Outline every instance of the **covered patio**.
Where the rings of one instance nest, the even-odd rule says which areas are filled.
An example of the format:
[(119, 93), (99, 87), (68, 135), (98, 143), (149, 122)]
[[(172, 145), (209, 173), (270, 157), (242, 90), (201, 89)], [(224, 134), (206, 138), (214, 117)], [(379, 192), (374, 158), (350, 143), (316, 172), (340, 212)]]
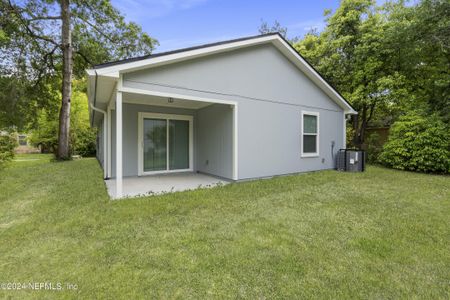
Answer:
[(153, 85), (133, 86), (120, 75), (116, 77), (109, 74), (101, 75), (94, 73), (89, 90), (90, 97), (91, 121), (99, 128), (97, 157), (103, 168), (105, 181), (110, 197), (115, 199), (189, 190), (220, 185), (237, 179), (237, 103), (229, 100), (194, 96), (185, 90), (170, 91), (162, 91)]
[[(181, 173), (174, 173), (148, 176), (138, 177), (124, 177), (122, 181), (123, 187), (121, 197), (133, 197), (153, 195), (159, 195), (172, 192), (177, 192), (197, 189), (200, 188), (210, 188), (224, 185), (229, 183), (229, 181), (204, 174), (189, 172), (183, 172)], [(112, 199), (120, 198), (116, 192), (116, 179), (105, 180), (108, 193)]]

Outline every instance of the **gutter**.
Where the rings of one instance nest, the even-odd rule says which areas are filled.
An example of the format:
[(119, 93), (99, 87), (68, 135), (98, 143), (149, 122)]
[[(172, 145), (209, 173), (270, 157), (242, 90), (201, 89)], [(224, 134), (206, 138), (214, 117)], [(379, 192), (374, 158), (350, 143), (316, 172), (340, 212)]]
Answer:
[(104, 155), (103, 161), (104, 179), (107, 179), (107, 172), (106, 168), (107, 158), (107, 112), (99, 108), (95, 107), (96, 100), (97, 84), (97, 73), (96, 71), (95, 81), (94, 100), (94, 104), (90, 103), (90, 106), (93, 111), (93, 114), (91, 124), (91, 128), (93, 125), (93, 123), (96, 111), (103, 114), (103, 157)]
[[(97, 88), (98, 74), (96, 70), (94, 70), (95, 72), (95, 79), (94, 96), (94, 101), (93, 99), (94, 104), (92, 106), (92, 104), (90, 105), (92, 109), (96, 104)], [(91, 122), (91, 127), (93, 127), (93, 125), (95, 117), (95, 110), (94, 108), (92, 117)]]

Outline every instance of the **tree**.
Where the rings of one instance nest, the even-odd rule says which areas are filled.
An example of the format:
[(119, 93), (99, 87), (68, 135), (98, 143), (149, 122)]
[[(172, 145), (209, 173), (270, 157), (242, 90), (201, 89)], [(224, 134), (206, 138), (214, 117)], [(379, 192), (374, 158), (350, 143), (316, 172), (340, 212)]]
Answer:
[(279, 33), (282, 36), (292, 44), (298, 41), (298, 37), (296, 37), (288, 38), (287, 34), (288, 30), (287, 27), (283, 27), (276, 19), (273, 24), (274, 25), (269, 25), (266, 21), (262, 20), (261, 19), (261, 24), (259, 28), (258, 29), (259, 34)]
[(14, 150), (17, 146), (17, 137), (14, 133), (6, 132), (0, 132), (0, 168), (2, 167), (3, 163), (4, 163), (14, 158), (15, 153)]
[[(83, 80), (74, 80), (71, 101), (70, 137), (69, 138), (71, 147), (70, 150), (71, 154), (75, 154), (85, 156), (92, 156), (95, 154), (96, 130), (90, 127), (89, 118), (88, 104), (86, 92), (86, 82)], [(38, 113), (37, 122), (30, 129), (30, 141), (35, 147), (39, 146), (48, 151), (53, 151), (57, 146), (58, 118), (58, 114), (60, 103), (55, 101), (56, 107), (52, 106), (40, 109)], [(61, 92), (55, 90), (54, 98), (60, 98)]]
[(446, 173), (450, 173), (450, 132), (445, 124), (436, 114), (428, 115), (421, 115), (414, 112), (411, 112), (399, 118), (391, 128), (389, 138), (379, 158), (382, 163), (388, 166), (396, 169), (425, 172)]
[[(69, 159), (71, 85), (73, 76), (82, 76), (84, 69), (90, 65), (111, 59), (118, 59), (147, 54), (151, 52), (157, 42), (142, 31), (138, 25), (125, 22), (124, 17), (112, 6), (108, 0), (95, 0), (91, 1), (77, 0), (52, 0), (44, 1), (32, 0), (14, 3), (10, 0), (1, 0), (1, 10), (0, 21), (2, 25), (2, 36), (7, 36), (1, 42), (3, 64), (2, 68), (9, 70), (9, 75), (21, 71), (27, 79), (38, 83), (43, 79), (54, 76), (61, 78), (61, 103), (59, 119), (58, 142), (58, 159)], [(13, 52), (18, 56), (9, 55)]]
[(359, 148), (366, 139), (365, 130), (368, 125), (378, 123), (391, 124), (402, 115), (410, 111), (417, 110), (429, 113), (438, 113), (447, 124), (450, 120), (450, 44), (450, 35), (449, 26), (450, 2), (439, 0), (423, 0), (414, 5), (405, 5), (404, 1), (389, 1), (379, 8), (373, 0), (344, 0), (333, 14), (326, 12), (326, 27), (322, 33), (310, 33), (293, 46), (330, 82), (338, 89), (359, 113), (351, 122), (353, 129), (353, 144)]
[(385, 20), (376, 8), (373, 0), (344, 0), (334, 14), (327, 16), (327, 27), (321, 34), (308, 34), (305, 38), (295, 45), (295, 48), (311, 62), (328, 81), (339, 90), (358, 112), (352, 122), (354, 135), (353, 144), (360, 148), (365, 139), (365, 130), (370, 122), (375, 118), (376, 111), (392, 109), (403, 95), (401, 85), (403, 81), (401, 75), (392, 71), (386, 62), (390, 53), (383, 40), (385, 35)]
[(389, 64), (404, 77), (408, 94), (407, 100), (403, 104), (402, 111), (421, 110), (429, 114), (438, 113), (443, 120), (448, 124), (450, 123), (450, 20), (450, 2), (439, 0), (424, 0), (413, 6), (405, 6), (402, 1), (384, 4), (383, 10), (387, 17), (385, 43), (393, 50), (389, 58)]

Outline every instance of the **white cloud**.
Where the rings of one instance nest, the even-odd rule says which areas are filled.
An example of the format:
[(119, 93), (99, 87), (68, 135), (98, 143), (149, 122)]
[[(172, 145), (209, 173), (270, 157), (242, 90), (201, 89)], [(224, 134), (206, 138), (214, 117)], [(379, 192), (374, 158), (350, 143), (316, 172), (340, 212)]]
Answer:
[(294, 35), (303, 34), (308, 32), (312, 30), (316, 30), (321, 31), (325, 28), (325, 23), (323, 19), (318, 19), (316, 20), (309, 20), (297, 22), (287, 26), (288, 30), (288, 35)]
[(249, 33), (242, 33), (234, 35), (222, 35), (206, 37), (202, 37), (193, 39), (186, 38), (161, 40), (159, 41), (160, 45), (155, 53), (159, 52), (163, 52), (173, 50), (184, 48), (206, 44), (218, 42), (240, 38), (247, 36), (255, 35), (255, 32)]

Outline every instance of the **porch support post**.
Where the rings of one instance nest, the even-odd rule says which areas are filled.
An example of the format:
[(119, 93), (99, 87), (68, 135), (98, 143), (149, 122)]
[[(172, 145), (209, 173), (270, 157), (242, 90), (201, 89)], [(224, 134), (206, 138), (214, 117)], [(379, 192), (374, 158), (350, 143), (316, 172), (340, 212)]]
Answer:
[(346, 122), (347, 120), (346, 116), (347, 118), (345, 111), (343, 113), (343, 141), (342, 148), (345, 149), (346, 149)]
[(239, 177), (238, 172), (238, 105), (236, 102), (233, 106), (233, 180), (237, 181)]
[(106, 115), (108, 116), (108, 161), (107, 166), (108, 170), (107, 175), (108, 173), (108, 178), (111, 178), (112, 176), (112, 166), (111, 168), (112, 162), (112, 154), (111, 156), (112, 150), (111, 152), (112, 146), (112, 111), (111, 113), (113, 101), (112, 99), (111, 101), (109, 101), (108, 107), (106, 111)]
[[(116, 96), (116, 105), (115, 110), (116, 108), (116, 198), (121, 198), (123, 193), (122, 166), (122, 108), (122, 92), (117, 91)], [(119, 80), (121, 81), (121, 77)]]
[(107, 178), (111, 178), (112, 174), (111, 164), (112, 157), (111, 153), (112, 145), (112, 123), (111, 118), (112, 120), (111, 105), (111, 101), (107, 108), (107, 119), (108, 123), (107, 126), (108, 130), (107, 134), (108, 132), (107, 140), (108, 138), (107, 151), (107, 165), (106, 163), (107, 169)]
[(104, 114), (103, 123), (103, 165), (104, 175), (104, 179), (108, 178), (107, 162), (108, 156), (107, 142), (108, 134), (109, 129), (107, 128), (108, 118), (106, 111)]
[(102, 114), (103, 114), (103, 128), (102, 132), (103, 136), (103, 163), (104, 179), (108, 178), (107, 177), (107, 112), (96, 107), (91, 103), (90, 102), (90, 106), (93, 111), (96, 111)]

